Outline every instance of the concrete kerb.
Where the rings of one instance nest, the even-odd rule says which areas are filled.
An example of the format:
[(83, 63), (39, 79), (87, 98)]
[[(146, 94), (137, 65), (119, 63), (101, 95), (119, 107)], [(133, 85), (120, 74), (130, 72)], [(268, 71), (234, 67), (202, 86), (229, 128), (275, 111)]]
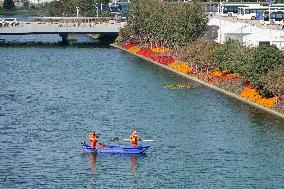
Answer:
[(145, 60), (161, 67), (168, 70), (173, 72), (188, 79), (192, 80), (205, 86), (215, 90), (221, 93), (236, 99), (242, 102), (247, 104), (264, 111), (268, 113), (272, 114), (281, 118), (284, 119), (284, 114), (280, 113), (268, 108), (262, 106), (253, 102), (247, 100), (235, 94), (224, 90), (211, 84), (207, 83), (196, 78), (183, 73), (177, 71), (169, 67), (159, 63), (153, 61), (149, 59), (135, 53), (129, 51), (117, 45), (113, 44), (111, 46), (119, 49), (124, 51), (141, 58)]

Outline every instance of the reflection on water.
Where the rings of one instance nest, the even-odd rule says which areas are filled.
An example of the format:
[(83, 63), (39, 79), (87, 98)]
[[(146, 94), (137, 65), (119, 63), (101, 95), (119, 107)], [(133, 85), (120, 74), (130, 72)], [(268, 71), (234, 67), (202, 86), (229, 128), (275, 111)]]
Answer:
[(133, 183), (133, 187), (131, 188), (137, 188), (138, 186), (138, 177), (137, 173), (138, 169), (137, 171), (138, 165), (137, 166), (138, 157), (136, 156), (131, 156), (130, 159), (131, 172)]
[(88, 181), (88, 188), (96, 188), (96, 159), (97, 161), (96, 153), (89, 153), (89, 159), (90, 173)]
[(95, 174), (96, 172), (95, 166), (96, 162), (96, 154), (95, 153), (91, 153), (89, 154), (89, 158), (90, 170), (91, 174)]
[(240, 106), (246, 113), (247, 111), (247, 116), (248, 116), (252, 123), (252, 126), (259, 127), (259, 130), (263, 136), (271, 138), (275, 138), (275, 137), (282, 141), (280, 142), (283, 144), (284, 144), (284, 140), (283, 136), (284, 130), (284, 123), (283, 119), (282, 119), (277, 116), (267, 113), (263, 111), (259, 111), (259, 110), (252, 107), (244, 104), (240, 104)]
[(138, 174), (137, 173), (137, 163), (138, 157), (136, 156), (132, 156), (130, 157), (131, 173), (134, 175)]
[[(9, 45), (44, 45), (46, 46), (51, 45), (53, 46), (61, 43), (62, 39), (58, 34), (42, 34), (38, 35), (34, 34), (29, 34), (31, 35), (0, 35), (0, 39), (5, 41), (4, 43), (0, 43), (0, 46)], [(90, 44), (95, 44), (99, 41), (95, 40), (87, 35), (83, 34), (77, 34), (75, 44), (87, 44), (92, 45)]]
[(111, 162), (115, 162), (116, 160), (126, 162), (128, 159), (129, 163), (129, 174), (131, 175), (131, 179), (130, 184), (131, 184), (131, 188), (138, 188), (139, 186), (139, 161), (143, 161), (143, 157), (144, 158), (148, 156), (144, 153), (145, 154), (107, 154), (87, 153), (83, 153), (83, 157), (86, 156), (90, 157), (89, 158), (89, 165), (90, 169), (89, 170), (90, 174), (89, 175), (88, 188), (96, 188), (96, 182), (98, 178), (100, 175), (97, 174), (97, 169), (101, 169), (100, 164), (97, 162), (98, 160), (102, 162), (104, 161)]

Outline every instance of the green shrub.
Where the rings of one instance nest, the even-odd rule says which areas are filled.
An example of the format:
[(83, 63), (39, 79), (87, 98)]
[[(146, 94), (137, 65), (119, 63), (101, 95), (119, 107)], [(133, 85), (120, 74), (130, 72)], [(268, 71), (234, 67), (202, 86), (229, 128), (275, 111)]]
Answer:
[(280, 96), (284, 94), (284, 65), (281, 65), (274, 68), (275, 69), (270, 70), (265, 74), (264, 74), (260, 77), (260, 81), (264, 88), (268, 90), (276, 96)]
[(251, 53), (249, 48), (244, 46), (238, 41), (233, 40), (229, 39), (224, 44), (220, 45), (218, 49), (215, 51), (214, 58), (214, 63), (217, 68), (224, 70), (230, 70), (230, 71), (235, 73), (237, 72), (242, 73), (246, 73), (246, 71), (250, 66), (251, 57)]
[(284, 64), (284, 56), (283, 52), (279, 50), (276, 46), (259, 46), (257, 47), (252, 49), (252, 57), (250, 61), (251, 65), (248, 68), (246, 73), (248, 76), (250, 81), (257, 87), (262, 87), (260, 79), (261, 76), (265, 74), (270, 70), (274, 69), (274, 68)]
[(122, 37), (120, 36), (118, 36), (115, 40), (115, 44), (119, 44), (123, 42), (124, 41)]

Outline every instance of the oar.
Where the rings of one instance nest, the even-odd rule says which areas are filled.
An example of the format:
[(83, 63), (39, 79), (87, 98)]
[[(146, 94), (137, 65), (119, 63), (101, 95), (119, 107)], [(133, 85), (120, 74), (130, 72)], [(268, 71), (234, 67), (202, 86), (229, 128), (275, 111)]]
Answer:
[[(103, 142), (99, 141), (97, 141), (98, 144), (102, 146), (106, 146)], [(81, 145), (85, 146), (87, 144), (84, 140), (83, 142), (82, 140)]]
[(107, 146), (105, 144), (98, 141), (98, 144), (102, 146)]
[(114, 137), (110, 140), (113, 141), (119, 141), (119, 137)]
[[(118, 138), (120, 137), (114, 137), (110, 140), (113, 141), (119, 141), (122, 140)], [(140, 141), (150, 142), (154, 142), (154, 140), (152, 140), (140, 139)], [(130, 141), (130, 139), (121, 139), (125, 141)]]
[[(141, 139), (141, 141), (150, 142), (154, 142), (154, 140), (151, 140)], [(125, 141), (130, 141), (130, 139), (122, 139)]]

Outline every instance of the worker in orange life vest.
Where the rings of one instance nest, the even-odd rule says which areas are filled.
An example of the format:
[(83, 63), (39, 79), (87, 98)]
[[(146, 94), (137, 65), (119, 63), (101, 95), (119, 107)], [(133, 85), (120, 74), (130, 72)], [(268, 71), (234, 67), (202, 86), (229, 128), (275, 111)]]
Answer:
[(89, 134), (90, 146), (93, 148), (97, 147), (96, 146), (98, 135), (97, 137), (94, 131), (91, 131)]
[(134, 130), (131, 136), (130, 134), (130, 140), (132, 144), (133, 147), (137, 147), (138, 141), (138, 140), (142, 141), (141, 140), (139, 137), (138, 133), (135, 131)]

